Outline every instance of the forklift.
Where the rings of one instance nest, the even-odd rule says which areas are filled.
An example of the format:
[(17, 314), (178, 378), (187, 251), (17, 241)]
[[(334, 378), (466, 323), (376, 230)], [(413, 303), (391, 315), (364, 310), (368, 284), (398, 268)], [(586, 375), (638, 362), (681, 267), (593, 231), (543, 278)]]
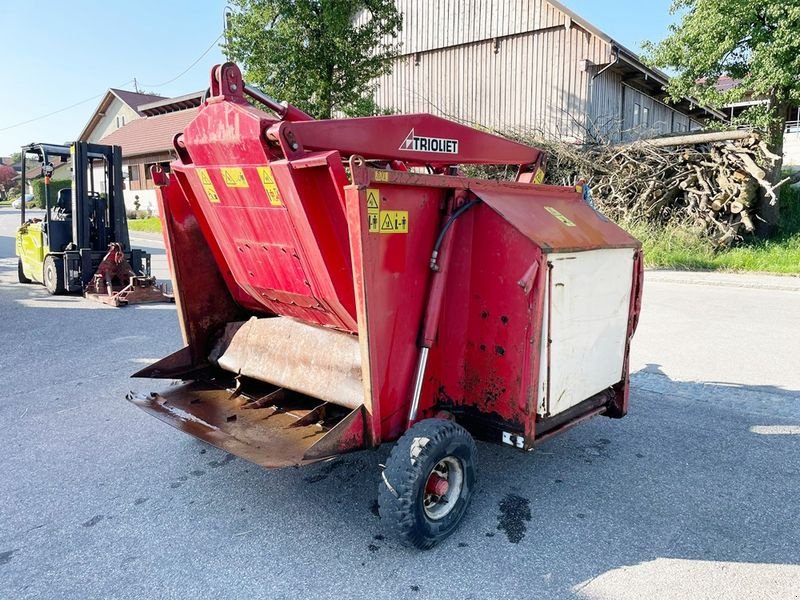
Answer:
[[(42, 283), (51, 295), (80, 292), (113, 306), (141, 302), (168, 301), (151, 276), (151, 258), (148, 252), (131, 248), (123, 196), (122, 155), (120, 147), (78, 141), (68, 146), (38, 143), (22, 147), (22, 189), (25, 189), (25, 178), (29, 163), (33, 160), (41, 163), (41, 174), (44, 180), (44, 217), (26, 219), (26, 207), (21, 206), (21, 224), (16, 233), (16, 253), (18, 257), (18, 278), (20, 283)], [(53, 194), (51, 178), (56, 166), (71, 162), (72, 185)]]

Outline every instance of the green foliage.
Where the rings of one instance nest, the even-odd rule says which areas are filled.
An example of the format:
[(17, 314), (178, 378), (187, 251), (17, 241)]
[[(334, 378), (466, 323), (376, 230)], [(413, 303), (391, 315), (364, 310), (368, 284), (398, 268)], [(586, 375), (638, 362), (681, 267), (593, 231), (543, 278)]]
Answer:
[[(771, 132), (774, 138), (781, 135), (786, 106), (800, 105), (800, 10), (800, 3), (783, 0), (673, 0), (671, 12), (682, 16), (680, 23), (671, 26), (667, 38), (656, 44), (649, 42), (645, 44), (648, 62), (656, 66), (675, 70), (679, 73), (671, 80), (668, 91), (673, 99), (690, 96), (709, 106), (718, 107), (752, 97), (768, 99), (771, 104), (750, 110), (743, 118), (747, 123)], [(714, 87), (719, 78), (726, 75), (741, 80), (743, 84), (721, 92)]]
[[(35, 203), (38, 208), (45, 208), (45, 186), (43, 178), (39, 178), (32, 181), (32, 185)], [(71, 180), (51, 180), (49, 185), (50, 191), (50, 202), (52, 207), (57, 200), (59, 190), (66, 188), (70, 188), (72, 184)]]
[(373, 114), (377, 111), (372, 99), (373, 79), (391, 70), (391, 59), (397, 55), (400, 46), (393, 39), (402, 26), (402, 18), (392, 0), (233, 0), (237, 9), (231, 19), (231, 31), (227, 34), (226, 51), (230, 59), (244, 66), (246, 80), (272, 96), (289, 102), (318, 118), (330, 118), (336, 110), (351, 116)]

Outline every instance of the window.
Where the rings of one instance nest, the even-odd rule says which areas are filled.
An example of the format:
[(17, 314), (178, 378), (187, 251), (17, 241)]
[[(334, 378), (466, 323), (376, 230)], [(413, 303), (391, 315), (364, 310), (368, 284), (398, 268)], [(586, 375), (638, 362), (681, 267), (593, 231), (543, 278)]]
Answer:
[(116, 124), (117, 128), (119, 128), (125, 125), (125, 119), (124, 115), (118, 115), (116, 118)]
[(128, 169), (128, 180), (131, 182), (139, 182), (139, 165), (129, 165), (127, 169)]
[(649, 116), (649, 108), (643, 106), (642, 111), (642, 117), (641, 124), (645, 127), (649, 127), (650, 123)]
[(641, 107), (639, 103), (634, 103), (633, 108), (633, 126), (639, 126), (641, 117), (640, 113), (641, 111)]

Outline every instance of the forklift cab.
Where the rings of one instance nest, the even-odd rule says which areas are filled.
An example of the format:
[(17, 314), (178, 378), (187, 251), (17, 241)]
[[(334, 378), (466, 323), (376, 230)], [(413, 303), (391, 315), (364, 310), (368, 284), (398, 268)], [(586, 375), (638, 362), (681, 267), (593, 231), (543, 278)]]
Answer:
[[(33, 160), (42, 164), (41, 175), (44, 182), (44, 217), (27, 219), (25, 205), (21, 209), (21, 223), (16, 236), (16, 247), (20, 282), (42, 282), (52, 294), (74, 291), (83, 291), (112, 243), (119, 244), (135, 273), (150, 276), (150, 256), (141, 250), (131, 250), (124, 205), (121, 149), (117, 146), (108, 146), (83, 142), (76, 142), (70, 145), (31, 144), (22, 148), (22, 185), (24, 190), (26, 172)], [(62, 164), (71, 164), (71, 187), (55, 190), (54, 170)]]

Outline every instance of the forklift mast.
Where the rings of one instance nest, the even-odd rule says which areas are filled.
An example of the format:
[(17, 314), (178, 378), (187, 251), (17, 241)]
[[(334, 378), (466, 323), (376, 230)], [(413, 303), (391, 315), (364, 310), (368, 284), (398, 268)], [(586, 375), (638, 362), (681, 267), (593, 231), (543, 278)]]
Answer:
[[(122, 155), (120, 147), (78, 141), (69, 146), (37, 143), (22, 148), (22, 185), (24, 190), (29, 153), (36, 155), (41, 163), (44, 176), (45, 223), (48, 227), (48, 242), (49, 250), (59, 252), (67, 248), (79, 250), (105, 251), (110, 243), (119, 243), (125, 253), (131, 251), (123, 194)], [(56, 201), (51, 190), (52, 158), (70, 159), (72, 163), (72, 178), (70, 211), (67, 219), (57, 220), (54, 216)], [(95, 166), (103, 169), (103, 183), (95, 181)], [(23, 202), (21, 213), (21, 224), (26, 222), (25, 207)]]
[[(70, 148), (73, 165), (72, 192), (72, 241), (78, 249), (88, 248), (97, 251), (104, 251), (113, 242), (120, 244), (124, 252), (131, 251), (123, 195), (122, 155), (120, 146), (109, 146), (79, 141), (73, 144)], [(95, 191), (94, 168), (99, 161), (104, 166), (106, 200), (99, 198)]]

